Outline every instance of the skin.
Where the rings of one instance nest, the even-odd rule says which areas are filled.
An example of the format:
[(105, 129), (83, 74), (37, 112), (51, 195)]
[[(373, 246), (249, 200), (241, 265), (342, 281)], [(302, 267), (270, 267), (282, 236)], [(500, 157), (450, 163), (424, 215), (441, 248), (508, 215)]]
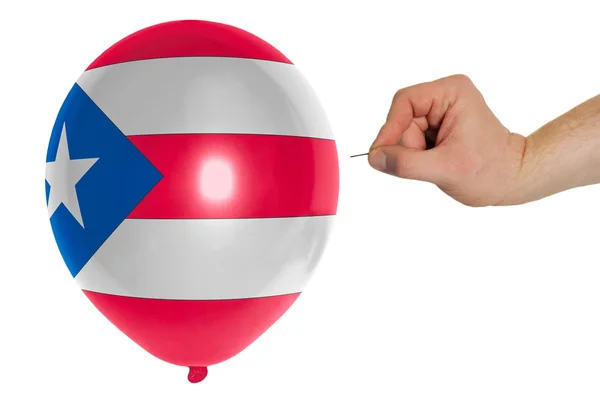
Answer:
[(369, 163), (375, 169), (394, 176), (433, 183), (452, 198), (468, 206), (476, 207), (517, 205), (537, 200), (572, 188), (600, 183), (600, 96), (594, 97), (555, 119), (528, 136), (513, 133), (500, 122), (487, 105), (482, 95), (469, 78), (463, 75), (455, 75), (398, 90), (395, 95), (386, 120), (369, 151)]

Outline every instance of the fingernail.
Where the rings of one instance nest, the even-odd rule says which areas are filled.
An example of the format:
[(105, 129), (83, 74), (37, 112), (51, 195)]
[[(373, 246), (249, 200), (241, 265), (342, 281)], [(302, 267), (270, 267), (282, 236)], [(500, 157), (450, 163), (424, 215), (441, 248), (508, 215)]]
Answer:
[(385, 171), (386, 169), (386, 155), (380, 150), (375, 150), (369, 154), (369, 162), (372, 167), (380, 171)]

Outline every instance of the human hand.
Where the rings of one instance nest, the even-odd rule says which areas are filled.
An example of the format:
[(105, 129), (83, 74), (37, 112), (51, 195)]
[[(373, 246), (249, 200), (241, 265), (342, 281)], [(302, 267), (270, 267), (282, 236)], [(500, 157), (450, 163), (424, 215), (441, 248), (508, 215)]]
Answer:
[(444, 192), (456, 200), (468, 206), (508, 205), (518, 202), (516, 194), (522, 182), (522, 168), (527, 139), (523, 136), (513, 133), (502, 125), (487, 105), (482, 95), (469, 78), (463, 75), (455, 75), (434, 81), (420, 84), (399, 90), (394, 97), (387, 119), (371, 147), (369, 162), (373, 168), (398, 177), (425, 181), (435, 184)]

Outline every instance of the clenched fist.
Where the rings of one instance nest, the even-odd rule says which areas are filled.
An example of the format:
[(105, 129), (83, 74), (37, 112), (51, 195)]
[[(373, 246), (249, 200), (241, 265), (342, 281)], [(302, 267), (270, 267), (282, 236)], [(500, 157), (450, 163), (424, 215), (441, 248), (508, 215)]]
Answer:
[(551, 122), (529, 137), (513, 133), (500, 122), (487, 105), (482, 95), (469, 78), (463, 75), (455, 75), (431, 82), (424, 83), (399, 90), (395, 95), (386, 121), (377, 136), (369, 152), (369, 163), (375, 169), (402, 178), (431, 182), (457, 201), (470, 206), (512, 205), (535, 200), (572, 187), (600, 182), (600, 96), (592, 99)]

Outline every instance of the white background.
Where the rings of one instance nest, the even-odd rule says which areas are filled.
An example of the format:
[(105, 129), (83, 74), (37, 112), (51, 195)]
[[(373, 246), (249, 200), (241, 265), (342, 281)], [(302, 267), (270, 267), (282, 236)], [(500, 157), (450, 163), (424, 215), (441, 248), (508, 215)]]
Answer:
[[(350, 155), (367, 151), (386, 114), (394, 91), (404, 86), (456, 73), (469, 74), (505, 126), (526, 135), (573, 106), (600, 92), (598, 11), (572, 0), (553, 7), (546, 2), (388, 1), (344, 2), (272, 1), (58, 1), (2, 2), (0, 9), (1, 188), (0, 321), (0, 399), (326, 399), (354, 397), (380, 399), (600, 399), (600, 271), (598, 245), (600, 186), (577, 189), (523, 207), (472, 209), (456, 203), (429, 184), (397, 180), (371, 170), (365, 158), (349, 159)], [(187, 382), (187, 370), (161, 362), (144, 352), (103, 318), (76, 287), (54, 243), (45, 207), (44, 164), (49, 134), (64, 97), (85, 67), (114, 42), (143, 27), (172, 19), (204, 19), (232, 24), (258, 35), (280, 49), (302, 70), (322, 99), (336, 134), (341, 163), (341, 187), (338, 220), (330, 244), (307, 290), (283, 318), (247, 350), (227, 362), (210, 368), (207, 380), (195, 386)]]

